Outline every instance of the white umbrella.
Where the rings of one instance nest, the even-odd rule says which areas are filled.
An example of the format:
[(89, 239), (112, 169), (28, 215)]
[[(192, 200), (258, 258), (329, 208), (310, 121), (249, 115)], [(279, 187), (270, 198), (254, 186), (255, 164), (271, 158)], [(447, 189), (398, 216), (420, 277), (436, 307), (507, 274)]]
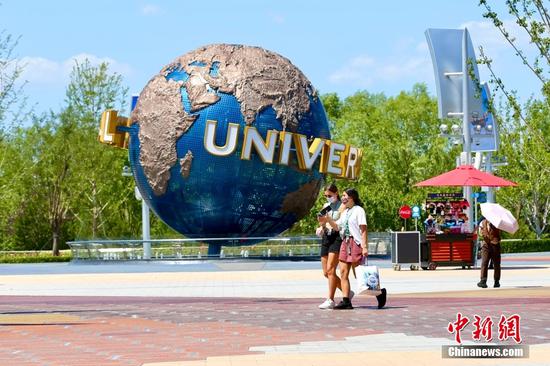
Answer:
[(511, 212), (500, 205), (495, 203), (481, 203), (480, 206), (482, 215), (492, 224), (497, 228), (512, 234), (516, 232), (519, 227), (518, 223), (516, 219), (511, 213)]

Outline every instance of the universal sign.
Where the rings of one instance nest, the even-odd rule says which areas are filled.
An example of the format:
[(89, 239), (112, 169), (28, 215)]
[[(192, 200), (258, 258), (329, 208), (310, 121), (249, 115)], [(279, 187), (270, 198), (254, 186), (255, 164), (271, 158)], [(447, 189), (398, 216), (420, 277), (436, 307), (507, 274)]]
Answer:
[[(308, 171), (312, 169), (316, 161), (320, 158), (319, 172), (332, 175), (339, 178), (354, 180), (359, 177), (362, 155), (362, 150), (348, 144), (344, 144), (321, 138), (314, 138), (310, 140), (304, 135), (285, 131), (269, 130), (264, 139), (256, 128), (251, 126), (245, 126), (242, 148), (240, 158), (244, 160), (250, 160), (253, 149), (265, 164), (279, 164), (288, 166), (291, 156), (292, 146), (294, 149), (299, 169)], [(216, 144), (216, 137), (217, 121), (207, 119), (204, 136), (204, 147), (210, 154), (221, 157), (229, 156), (234, 153), (237, 147), (240, 125), (236, 123), (228, 123), (225, 145), (221, 146)]]
[[(312, 169), (316, 161), (320, 158), (319, 172), (332, 175), (338, 178), (356, 180), (359, 176), (361, 166), (362, 150), (353, 146), (321, 138), (314, 138), (310, 140), (305, 135), (284, 131), (268, 130), (265, 140), (255, 127), (245, 126), (242, 148), (240, 158), (244, 160), (250, 160), (253, 150), (265, 164), (279, 164), (288, 166), (291, 158), (291, 152), (295, 151), (298, 168), (305, 171)], [(116, 110), (106, 110), (102, 115), (98, 140), (103, 143), (127, 149), (128, 143), (127, 133), (131, 122), (129, 118), (118, 115)], [(225, 157), (234, 153), (237, 147), (240, 125), (236, 123), (228, 123), (226, 142), (222, 147), (216, 144), (216, 138), (217, 120), (207, 120), (204, 135), (204, 146), (207, 152), (218, 157)]]

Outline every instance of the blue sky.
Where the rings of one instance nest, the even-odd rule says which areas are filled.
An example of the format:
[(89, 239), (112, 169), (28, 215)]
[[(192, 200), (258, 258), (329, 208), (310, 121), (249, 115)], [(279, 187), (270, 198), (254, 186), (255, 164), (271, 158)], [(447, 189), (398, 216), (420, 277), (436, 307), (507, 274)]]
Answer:
[[(109, 61), (112, 70), (121, 74), (131, 93), (139, 93), (151, 77), (176, 57), (200, 46), (213, 43), (232, 43), (261, 46), (285, 56), (299, 67), (321, 93), (336, 92), (343, 98), (361, 90), (395, 95), (402, 90), (410, 90), (415, 82), (426, 82), (431, 93), (435, 95), (434, 76), (424, 33), (427, 28), (468, 28), (475, 47), (482, 45), (494, 61), (495, 68), (505, 82), (524, 99), (533, 93), (538, 94), (539, 85), (526, 71), (494, 27), (482, 17), (483, 9), (477, 6), (478, 0), (354, 1), (265, 0), (203, 1), (153, 1), (107, 0), (79, 1), (52, 0), (48, 1), (0, 0), (0, 28), (15, 36), (21, 36), (15, 55), (26, 67), (23, 77), (28, 81), (25, 91), (39, 111), (50, 109), (57, 110), (62, 106), (69, 73), (76, 59), (88, 58), (94, 63)], [(519, 44), (528, 45), (525, 35), (517, 33)], [(484, 68), (479, 70), (483, 80), (488, 74)]]

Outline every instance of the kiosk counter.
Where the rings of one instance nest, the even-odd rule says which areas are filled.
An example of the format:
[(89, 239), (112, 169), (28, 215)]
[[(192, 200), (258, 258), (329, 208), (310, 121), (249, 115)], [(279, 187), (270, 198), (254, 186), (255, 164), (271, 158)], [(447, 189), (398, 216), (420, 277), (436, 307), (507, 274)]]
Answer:
[(421, 265), (423, 269), (428, 269), (433, 270), (440, 266), (459, 266), (471, 268), (475, 264), (474, 257), (474, 252), (476, 240), (476, 235), (471, 233), (431, 233), (426, 235), (426, 239), (421, 245)]

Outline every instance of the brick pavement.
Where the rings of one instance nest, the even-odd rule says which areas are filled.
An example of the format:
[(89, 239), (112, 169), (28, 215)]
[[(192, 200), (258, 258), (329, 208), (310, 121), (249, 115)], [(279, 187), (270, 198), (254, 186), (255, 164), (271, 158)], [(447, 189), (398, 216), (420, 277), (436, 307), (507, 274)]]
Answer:
[(543, 287), (509, 290), (490, 290), (486, 292), (456, 293), (452, 296), (441, 296), (437, 294), (396, 296), (390, 297), (387, 309), (376, 310), (374, 298), (361, 297), (354, 301), (356, 309), (352, 311), (323, 311), (316, 309), (320, 299), (301, 299), (207, 298), (59, 296), (0, 296), (0, 365), (140, 365), (144, 363), (175, 361), (198, 361), (218, 356), (261, 354), (250, 351), (251, 347), (290, 345), (306, 342), (337, 341), (349, 337), (393, 333), (434, 338), (447, 338), (452, 345), (453, 336), (446, 331), (447, 324), (454, 320), (458, 311), (471, 317), (475, 314), (497, 317), (517, 313), (522, 316), (522, 334), (525, 345), (550, 344), (550, 288)]

